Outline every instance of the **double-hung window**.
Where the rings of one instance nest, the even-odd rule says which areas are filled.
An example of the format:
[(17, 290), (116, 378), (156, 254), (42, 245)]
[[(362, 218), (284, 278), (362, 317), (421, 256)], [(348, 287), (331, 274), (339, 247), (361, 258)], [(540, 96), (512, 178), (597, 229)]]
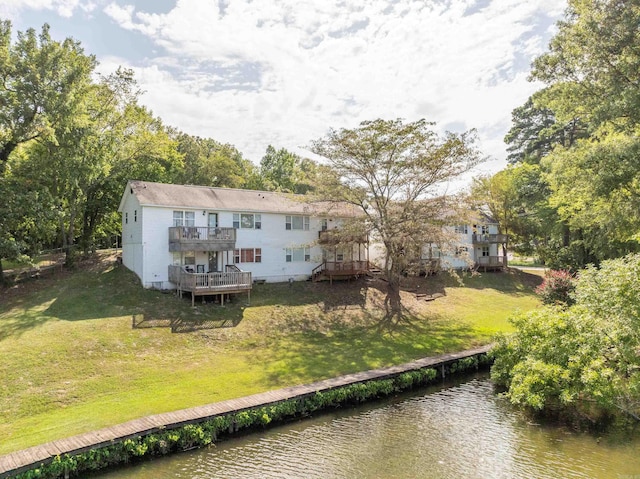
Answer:
[(467, 225), (459, 225), (455, 226), (455, 233), (460, 234), (466, 234), (468, 233), (468, 229)]
[(286, 262), (310, 262), (310, 247), (299, 247), (297, 248), (285, 248), (285, 258)]
[(244, 248), (240, 249), (234, 249), (234, 264), (243, 263), (261, 263), (262, 254), (261, 253), (261, 248)]
[(195, 212), (191, 211), (173, 211), (173, 226), (184, 226), (191, 227), (195, 226)]
[(233, 228), (250, 229), (261, 229), (261, 214), (237, 213), (233, 213)]
[(309, 216), (291, 216), (287, 215), (285, 218), (285, 230), (304, 230), (308, 231), (309, 229), (310, 220)]

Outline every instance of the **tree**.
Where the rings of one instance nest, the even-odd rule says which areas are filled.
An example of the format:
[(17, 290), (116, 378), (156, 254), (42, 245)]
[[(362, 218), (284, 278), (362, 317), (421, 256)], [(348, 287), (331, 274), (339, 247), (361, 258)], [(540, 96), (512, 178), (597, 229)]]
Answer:
[(507, 149), (509, 153), (507, 161), (513, 164), (520, 162), (536, 164), (545, 156), (551, 152), (555, 146), (571, 147), (578, 138), (583, 138), (587, 136), (586, 128), (577, 116), (563, 123), (557, 121), (553, 110), (548, 106), (539, 106), (551, 103), (546, 91), (542, 90), (528, 99), (524, 106), (515, 108), (512, 113), (512, 126), (504, 139), (505, 143), (509, 145)]
[(96, 65), (95, 57), (85, 55), (78, 42), (68, 38), (62, 42), (53, 41), (49, 34), (49, 26), (45, 23), (39, 36), (33, 29), (17, 33), (17, 43), (11, 44), (11, 22), (1, 20), (0, 25), (0, 175), (4, 171), (10, 155), (18, 146), (37, 138), (55, 140), (55, 129), (61, 122), (65, 122), (83, 100), (84, 93), (91, 83), (91, 75)]
[(55, 235), (55, 229), (52, 225), (55, 217), (52, 200), (46, 190), (42, 191), (19, 182), (10, 175), (0, 178), (0, 196), (2, 200), (0, 204), (0, 253), (0, 285), (4, 284), (5, 280), (2, 263), (2, 259), (28, 261), (28, 256), (39, 251), (42, 244), (48, 244)]
[(640, 4), (634, 1), (620, 0), (569, 0), (565, 21), (558, 22), (558, 31), (550, 43), (549, 52), (538, 57), (534, 62), (531, 78), (546, 83), (554, 103), (551, 108), (560, 122), (579, 117), (584, 122), (596, 127), (608, 122), (614, 123), (620, 129), (633, 129), (640, 120), (640, 83), (637, 78), (640, 67), (640, 32), (638, 28), (640, 21)]
[(222, 144), (212, 139), (197, 137), (173, 130), (172, 136), (177, 142), (178, 152), (183, 155), (184, 168), (182, 173), (178, 177), (177, 181), (186, 184), (221, 187), (238, 188), (245, 188), (255, 168), (251, 162), (243, 158), (241, 153), (233, 146), (229, 144)]
[(512, 402), (538, 411), (578, 414), (592, 421), (620, 412), (638, 421), (640, 417), (640, 300), (637, 292), (640, 287), (640, 254), (602, 262), (601, 268), (589, 267), (581, 272), (576, 281), (573, 306), (548, 307), (513, 317), (511, 321), (517, 330), (513, 335), (500, 337), (494, 352), (496, 360), (492, 370), (492, 380), (507, 387), (507, 395)]
[(172, 181), (180, 165), (174, 142), (169, 137), (160, 120), (155, 118), (144, 108), (137, 104), (138, 91), (131, 71), (119, 70), (89, 87), (73, 114), (54, 128), (55, 141), (50, 138), (37, 138), (25, 147), (25, 158), (11, 164), (15, 177), (49, 193), (55, 204), (60, 244), (67, 253), (67, 263), (73, 262), (73, 245), (80, 239), (80, 245), (86, 252), (94, 247), (96, 230), (106, 234), (116, 234), (119, 230), (119, 221), (114, 220), (123, 185), (128, 179), (137, 178), (153, 181)]
[(431, 129), (434, 124), (421, 120), (406, 123), (401, 120), (378, 120), (361, 122), (359, 127), (352, 129), (330, 130), (327, 136), (312, 143), (312, 151), (328, 159), (336, 175), (323, 178), (338, 179), (332, 184), (326, 184), (319, 188), (325, 199), (350, 203), (362, 213), (359, 219), (385, 248), (385, 273), (392, 290), (397, 290), (402, 273), (413, 258), (411, 252), (420, 251), (425, 244), (442, 240), (442, 224), (447, 221), (447, 196), (440, 190), (447, 182), (466, 172), (480, 161), (480, 154), (474, 146), (474, 131), (461, 134), (447, 133), (442, 139)]
[(270, 191), (278, 191), (301, 194), (307, 193), (314, 189), (315, 175), (317, 174), (318, 166), (313, 160), (301, 157), (283, 148), (276, 150), (273, 146), (269, 145), (266, 150), (265, 154), (261, 160), (259, 170), (261, 181), (261, 188)]
[(582, 265), (640, 250), (640, 214), (640, 142), (636, 137), (618, 133), (612, 133), (597, 142), (582, 140), (573, 149), (553, 151), (545, 160), (551, 192), (548, 203), (556, 209), (560, 218), (574, 233), (573, 239), (584, 251)]

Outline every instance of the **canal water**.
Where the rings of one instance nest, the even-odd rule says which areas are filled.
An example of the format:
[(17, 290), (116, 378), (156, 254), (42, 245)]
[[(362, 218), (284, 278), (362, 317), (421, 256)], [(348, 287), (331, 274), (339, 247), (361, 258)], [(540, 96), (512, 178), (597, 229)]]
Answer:
[(432, 388), (357, 408), (344, 410), (276, 427), (265, 431), (227, 440), (207, 449), (197, 450), (157, 459), (100, 475), (101, 479), (183, 478), (188, 479), (233, 478), (361, 478), (454, 479), (467, 478), (524, 478), (589, 478), (640, 479), (640, 432), (634, 436), (618, 434), (592, 435), (554, 426), (536, 424), (495, 395), (492, 385), (486, 376), (476, 376), (459, 383)]

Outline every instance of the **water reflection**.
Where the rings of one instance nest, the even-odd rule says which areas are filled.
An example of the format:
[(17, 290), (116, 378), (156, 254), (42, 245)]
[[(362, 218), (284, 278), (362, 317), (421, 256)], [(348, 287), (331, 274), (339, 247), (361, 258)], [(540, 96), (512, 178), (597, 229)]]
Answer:
[(354, 409), (282, 426), (264, 432), (226, 441), (209, 449), (190, 452), (156, 460), (101, 476), (105, 479), (170, 478), (208, 479), (217, 478), (420, 478), (428, 479), (491, 478), (593, 478), (640, 479), (639, 440), (621, 441), (611, 435), (600, 439), (560, 429), (532, 424), (493, 393), (492, 385), (487, 378), (476, 378), (459, 385), (416, 395), (397, 398), (377, 405)]

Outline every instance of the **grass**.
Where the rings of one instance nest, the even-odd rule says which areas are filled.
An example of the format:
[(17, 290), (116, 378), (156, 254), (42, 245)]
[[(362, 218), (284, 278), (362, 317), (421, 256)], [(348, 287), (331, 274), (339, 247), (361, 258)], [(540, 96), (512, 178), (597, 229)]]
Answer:
[[(449, 275), (408, 280), (406, 288), (396, 300), (386, 294), (386, 284), (379, 280), (361, 280), (348, 283), (305, 283), (256, 285), (248, 306), (246, 297), (240, 296), (229, 305), (199, 304), (193, 309), (189, 299), (155, 291), (143, 290), (132, 273), (110, 261), (100, 261), (72, 272), (5, 290), (0, 308), (0, 375), (3, 379), (0, 402), (0, 454), (150, 414), (194, 406), (362, 370), (406, 362), (421, 357), (473, 347), (490, 341), (495, 332), (511, 330), (506, 318), (516, 309), (533, 309), (540, 304), (532, 291), (542, 278), (525, 272), (491, 273), (465, 279), (463, 288)], [(414, 293), (438, 293), (443, 296), (427, 303)], [(132, 328), (132, 314), (143, 320), (139, 328)], [(181, 332), (171, 332), (170, 321)]]

